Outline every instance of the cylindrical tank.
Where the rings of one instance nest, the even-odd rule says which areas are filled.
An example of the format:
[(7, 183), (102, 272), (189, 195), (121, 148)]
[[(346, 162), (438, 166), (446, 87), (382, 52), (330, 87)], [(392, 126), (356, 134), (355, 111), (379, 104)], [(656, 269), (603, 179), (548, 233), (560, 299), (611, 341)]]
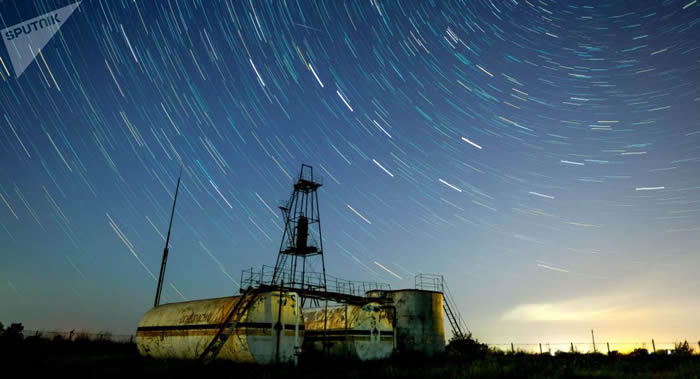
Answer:
[[(304, 324), (297, 293), (291, 292), (272, 291), (245, 295), (256, 297), (250, 301), (250, 305), (242, 314), (235, 330), (226, 341), (216, 358), (242, 362), (260, 363), (289, 362), (296, 358), (297, 349), (302, 345), (304, 330)], [(143, 355), (159, 358), (198, 359), (218, 332), (222, 324), (242, 296), (233, 296), (166, 304), (153, 308), (146, 313), (139, 324), (136, 335), (136, 341), (139, 352)], [(276, 329), (279, 320), (281, 327)]]
[(439, 292), (411, 289), (371, 291), (367, 293), (368, 297), (388, 299), (395, 310), (396, 343), (398, 351), (411, 352), (419, 352), (430, 356), (443, 351), (445, 347), (445, 337), (443, 311), (443, 294)]
[(305, 251), (307, 247), (308, 235), (308, 217), (300, 216), (297, 222), (296, 246), (300, 251)]
[(341, 357), (355, 358), (361, 360), (368, 360), (388, 358), (392, 354), (394, 346), (393, 313), (382, 307), (377, 303), (369, 303), (362, 306), (358, 305), (348, 304), (341, 306), (304, 309), (305, 334), (304, 349)]

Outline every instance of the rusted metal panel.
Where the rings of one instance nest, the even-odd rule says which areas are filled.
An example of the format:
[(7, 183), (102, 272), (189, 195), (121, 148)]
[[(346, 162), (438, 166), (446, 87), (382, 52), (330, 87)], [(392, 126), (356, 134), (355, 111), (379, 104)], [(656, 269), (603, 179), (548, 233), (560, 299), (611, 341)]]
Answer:
[[(212, 340), (237, 302), (241, 300), (240, 296), (227, 297), (166, 304), (150, 309), (142, 319), (136, 332), (136, 342), (140, 354), (160, 358), (197, 359)], [(277, 358), (277, 334), (274, 328), (279, 319), (282, 328), (279, 335), (279, 360), (283, 362), (293, 361), (296, 357), (297, 347), (302, 345), (304, 330), (303, 315), (298, 304), (298, 294), (291, 292), (283, 292), (281, 298), (282, 308), (280, 312), (280, 291), (250, 295), (256, 297), (251, 306), (243, 316), (234, 333), (228, 339), (216, 358), (241, 362), (274, 363)]]
[(304, 309), (305, 331), (305, 350), (313, 350), (336, 356), (356, 358), (362, 360), (369, 360), (386, 358), (390, 356), (394, 347), (393, 313), (377, 303), (370, 303), (363, 305), (346, 304), (342, 306)]
[(445, 338), (443, 308), (443, 294), (439, 292), (409, 289), (404, 290), (372, 291), (367, 293), (367, 297), (388, 299), (395, 310), (396, 343), (398, 351), (419, 352), (430, 356), (445, 350)]

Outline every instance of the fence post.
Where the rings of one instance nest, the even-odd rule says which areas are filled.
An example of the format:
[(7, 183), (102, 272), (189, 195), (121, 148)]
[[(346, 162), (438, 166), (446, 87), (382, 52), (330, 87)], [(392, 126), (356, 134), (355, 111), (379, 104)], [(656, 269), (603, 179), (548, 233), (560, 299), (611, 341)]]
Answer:
[(571, 343), (571, 353), (575, 352), (574, 351), (574, 346), (572, 341)]
[(610, 351), (609, 342), (606, 342), (608, 355), (610, 354)]
[(511, 343), (511, 350), (513, 354), (515, 353), (514, 350), (514, 346), (512, 342)]
[(655, 342), (653, 338), (652, 341), (653, 352), (656, 353)]
[(540, 344), (539, 342), (539, 346), (540, 354), (542, 354), (543, 353), (542, 348), (541, 342)]

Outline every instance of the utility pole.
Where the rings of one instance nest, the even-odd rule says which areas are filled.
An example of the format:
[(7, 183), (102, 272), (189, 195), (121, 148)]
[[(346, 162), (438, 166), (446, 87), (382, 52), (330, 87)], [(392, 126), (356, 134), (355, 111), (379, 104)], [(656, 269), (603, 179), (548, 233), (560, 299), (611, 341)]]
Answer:
[(172, 207), (170, 220), (165, 245), (159, 277), (155, 299), (154, 303), (154, 307), (159, 307), (162, 288), (167, 260), (169, 249), (169, 242), (173, 220), (175, 208), (181, 180), (182, 166), (181, 168), (176, 187), (176, 190)]
[(593, 350), (595, 354), (597, 351), (595, 343), (594, 332), (592, 328), (591, 333), (592, 336)]

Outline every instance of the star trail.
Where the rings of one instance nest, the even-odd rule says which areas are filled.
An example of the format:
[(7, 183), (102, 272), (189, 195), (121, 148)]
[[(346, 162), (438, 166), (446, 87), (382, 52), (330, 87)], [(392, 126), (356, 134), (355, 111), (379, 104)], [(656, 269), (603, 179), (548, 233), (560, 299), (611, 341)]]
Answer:
[[(613, 339), (654, 331), (656, 338), (696, 338), (700, 252), (700, 6), (694, 1), (489, 1), (268, 1), (84, 0), (19, 78), (13, 73), (7, 48), (0, 51), (0, 321), (20, 321), (32, 329), (89, 329), (131, 333), (152, 300), (178, 174), (182, 166), (182, 182), (175, 215), (163, 296), (165, 302), (237, 294), (240, 270), (275, 262), (284, 225), (277, 204), (288, 197), (302, 162), (313, 166), (324, 179), (319, 195), (327, 271), (336, 277), (386, 282), (395, 288), (412, 287), (416, 272), (443, 273), (471, 330), (484, 341), (587, 335), (592, 327)], [(18, 1), (0, 0), (0, 24), (4, 28), (71, 4), (65, 1)], [(595, 315), (581, 323), (578, 317), (540, 314), (534, 308)], [(619, 314), (638, 316), (634, 320), (610, 316), (610, 297), (620, 299)]]

